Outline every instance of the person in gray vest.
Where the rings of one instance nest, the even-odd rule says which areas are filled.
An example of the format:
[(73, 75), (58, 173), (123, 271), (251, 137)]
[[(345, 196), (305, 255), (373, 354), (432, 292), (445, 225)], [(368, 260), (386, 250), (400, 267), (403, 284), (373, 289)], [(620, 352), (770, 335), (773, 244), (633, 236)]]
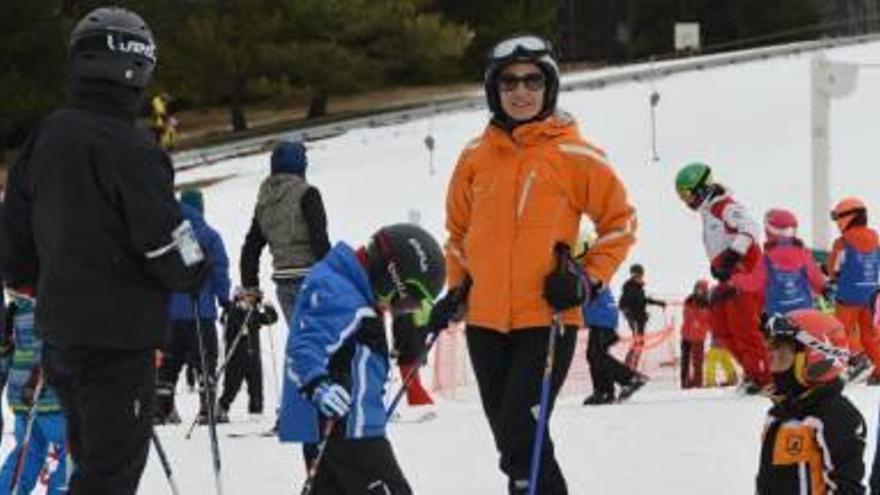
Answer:
[(240, 262), (241, 282), (246, 294), (245, 299), (254, 304), (260, 300), (259, 273), (259, 261), (263, 248), (268, 244), (272, 257), (273, 274), (279, 306), (284, 317), (288, 321), (302, 282), (309, 269), (330, 250), (325, 209), (318, 189), (306, 181), (305, 174), (308, 164), (305, 146), (300, 142), (282, 142), (274, 148), (271, 158), (271, 174), (261, 184), (252, 221), (243, 246)]

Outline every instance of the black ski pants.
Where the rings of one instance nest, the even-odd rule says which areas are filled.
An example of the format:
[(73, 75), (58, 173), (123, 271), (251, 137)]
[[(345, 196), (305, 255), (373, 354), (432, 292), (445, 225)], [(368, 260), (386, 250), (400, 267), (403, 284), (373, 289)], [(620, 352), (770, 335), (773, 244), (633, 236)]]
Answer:
[(384, 437), (357, 439), (347, 439), (343, 438), (344, 429), (336, 428), (328, 441), (315, 478), (312, 493), (326, 495), (409, 495), (413, 493), (394, 455), (390, 442)]
[[(508, 490), (510, 494), (527, 494), (532, 450), (537, 426), (536, 415), (532, 411), (540, 402), (540, 393), (547, 355), (549, 327), (520, 329), (505, 333), (481, 327), (469, 325), (466, 331), (468, 350), (478, 385), (483, 408), (491, 429), (500, 458), (500, 468), (508, 478)], [(549, 434), (549, 420), (555, 400), (569, 370), (576, 342), (576, 329), (569, 326), (556, 342), (556, 349), (552, 371), (547, 431), (545, 431), (537, 493), (544, 495), (564, 495), (568, 493), (567, 484), (554, 455), (553, 443)]]
[(631, 382), (635, 375), (632, 369), (622, 363), (609, 353), (609, 349), (620, 339), (613, 329), (593, 326), (589, 328), (589, 335), (586, 356), (595, 394), (602, 395), (613, 395), (615, 391), (614, 384), (624, 385)]
[[(250, 330), (239, 338), (242, 330), (241, 322), (230, 322), (225, 326), (224, 337), (226, 352), (232, 351), (224, 373), (223, 391), (219, 399), (220, 406), (224, 409), (228, 410), (239, 391), (243, 382), (247, 382), (247, 389), (249, 398), (248, 409), (250, 413), (261, 413), (263, 408), (263, 385), (259, 328)], [(234, 350), (232, 348), (237, 338), (238, 342)]]
[(70, 450), (75, 466), (69, 486), (70, 495), (122, 495), (135, 494), (149, 453), (155, 401), (155, 373), (152, 349), (138, 350), (102, 350), (83, 348), (71, 349), (46, 346), (44, 352), (44, 366), (49, 384), (57, 390), (66, 418)]

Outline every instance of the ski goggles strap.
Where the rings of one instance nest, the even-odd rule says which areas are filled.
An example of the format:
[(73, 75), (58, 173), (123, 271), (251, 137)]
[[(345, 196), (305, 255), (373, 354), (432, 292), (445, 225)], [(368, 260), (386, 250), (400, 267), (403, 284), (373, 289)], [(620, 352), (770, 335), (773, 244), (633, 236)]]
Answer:
[(533, 35), (523, 35), (505, 40), (497, 44), (492, 50), (491, 55), (493, 59), (501, 59), (510, 57), (518, 54), (529, 55), (543, 55), (552, 53), (552, 47), (548, 40)]

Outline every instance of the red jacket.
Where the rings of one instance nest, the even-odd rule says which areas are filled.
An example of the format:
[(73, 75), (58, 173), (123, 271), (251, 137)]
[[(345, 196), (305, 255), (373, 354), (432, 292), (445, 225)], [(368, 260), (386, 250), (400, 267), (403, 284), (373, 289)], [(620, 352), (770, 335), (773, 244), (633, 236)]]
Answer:
[(683, 340), (690, 342), (703, 342), (711, 325), (711, 314), (709, 306), (701, 303), (692, 295), (685, 300), (683, 314), (683, 322), (681, 328), (681, 335)]

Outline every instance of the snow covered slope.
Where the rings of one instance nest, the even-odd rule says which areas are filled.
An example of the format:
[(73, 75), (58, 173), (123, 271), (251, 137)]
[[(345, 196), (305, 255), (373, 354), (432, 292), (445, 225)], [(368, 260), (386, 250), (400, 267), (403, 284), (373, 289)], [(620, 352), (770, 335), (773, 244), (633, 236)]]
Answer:
[[(627, 186), (640, 218), (639, 242), (628, 261), (645, 263), (651, 291), (681, 295), (706, 269), (696, 216), (677, 202), (672, 177), (683, 163), (698, 159), (713, 165), (717, 179), (729, 186), (757, 217), (769, 206), (788, 206), (801, 217), (801, 235), (809, 240), (809, 57), (800, 56), (672, 77), (654, 82), (662, 97), (658, 109), (659, 163), (651, 162), (648, 97), (652, 89), (644, 83), (562, 95), (559, 104), (578, 118), (584, 134), (604, 147)], [(628, 404), (594, 409), (583, 409), (578, 396), (563, 400), (552, 420), (558, 453), (573, 494), (750, 494), (757, 465), (759, 435), (768, 401), (760, 398), (742, 398), (730, 390), (676, 391), (651, 384)], [(320, 187), (327, 208), (331, 239), (360, 243), (381, 224), (407, 220), (412, 209), (419, 213), (422, 224), (442, 239), (444, 190), (460, 149), (486, 125), (484, 111), (441, 116), (394, 127), (363, 130), (309, 145), (309, 180)], [(488, 428), (477, 400), (468, 399), (440, 404), (438, 419), (424, 424), (394, 424), (391, 436), (402, 466), (418, 495), (503, 493), (504, 487)], [(832, 198), (858, 194), (871, 203), (874, 219), (880, 215), (875, 187), (880, 181), (876, 142), (880, 128), (880, 70), (863, 68), (856, 94), (833, 104)], [(258, 431), (269, 426), (271, 419), (249, 420), (239, 400), (232, 412), (235, 424), (219, 427), (227, 493), (277, 494), (298, 492), (303, 474), (298, 446), (282, 445), (270, 438), (227, 438), (228, 431)], [(205, 189), (207, 217), (222, 233), (232, 258), (237, 259), (250, 219), (258, 185), (268, 171), (267, 154), (225, 162), (179, 174), (178, 183), (221, 177), (227, 178)], [(184, 493), (212, 493), (208, 437), (202, 428), (191, 441), (183, 440), (184, 428), (163, 427), (159, 430)], [(869, 421), (868, 462), (873, 457), (878, 392), (860, 385), (847, 389)], [(880, 64), (880, 43), (828, 51), (829, 59)], [(141, 493), (167, 493), (167, 486), (155, 456), (150, 458)], [(436, 138), (435, 175), (429, 175), (429, 156), (422, 140), (430, 133)], [(195, 396), (183, 393), (181, 405), (185, 419), (195, 413)], [(264, 361), (268, 404), (274, 402), (272, 366)], [(278, 326), (274, 343), (279, 354), (287, 334)], [(262, 272), (263, 287), (270, 288), (267, 253)]]

